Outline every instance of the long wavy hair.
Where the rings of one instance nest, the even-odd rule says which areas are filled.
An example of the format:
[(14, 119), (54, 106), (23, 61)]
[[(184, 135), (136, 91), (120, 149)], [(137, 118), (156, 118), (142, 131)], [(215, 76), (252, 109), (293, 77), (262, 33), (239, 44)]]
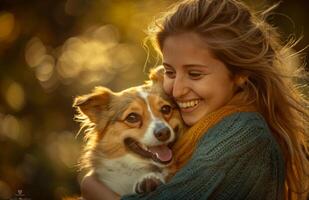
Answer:
[(301, 84), (305, 85), (307, 76), (304, 65), (299, 58), (300, 54), (292, 50), (297, 41), (291, 41), (283, 42), (275, 27), (267, 23), (266, 19), (277, 4), (264, 11), (256, 12), (238, 0), (185, 0), (175, 4), (149, 28), (149, 35), (156, 49), (161, 52), (166, 38), (180, 33), (192, 32), (204, 39), (207, 46), (217, 58), (224, 62), (232, 74), (247, 78), (242, 90), (245, 100), (249, 104), (254, 104), (256, 108), (265, 118), (282, 150), (285, 162), (285, 182), (284, 193), (285, 199), (305, 199), (308, 193), (308, 170), (309, 166), (308, 155), (309, 106), (308, 99), (303, 95), (304, 91)]

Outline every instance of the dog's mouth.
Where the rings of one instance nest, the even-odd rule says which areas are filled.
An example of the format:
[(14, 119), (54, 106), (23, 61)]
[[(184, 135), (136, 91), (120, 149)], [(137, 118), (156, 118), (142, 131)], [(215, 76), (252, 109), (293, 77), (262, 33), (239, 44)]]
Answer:
[(131, 150), (133, 152), (145, 158), (149, 158), (156, 162), (163, 164), (167, 164), (171, 162), (173, 157), (173, 155), (172, 151), (169, 146), (171, 145), (164, 144), (166, 145), (152, 146), (147, 146), (142, 144), (138, 142), (132, 138), (126, 138), (124, 141), (125, 144), (127, 148)]

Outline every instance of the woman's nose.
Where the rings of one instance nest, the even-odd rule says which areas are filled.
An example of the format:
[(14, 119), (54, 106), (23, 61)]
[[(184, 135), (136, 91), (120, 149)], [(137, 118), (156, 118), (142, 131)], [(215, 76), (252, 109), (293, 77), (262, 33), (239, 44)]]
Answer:
[(183, 96), (188, 92), (188, 88), (184, 79), (179, 76), (176, 76), (174, 80), (172, 94), (174, 98), (179, 98)]

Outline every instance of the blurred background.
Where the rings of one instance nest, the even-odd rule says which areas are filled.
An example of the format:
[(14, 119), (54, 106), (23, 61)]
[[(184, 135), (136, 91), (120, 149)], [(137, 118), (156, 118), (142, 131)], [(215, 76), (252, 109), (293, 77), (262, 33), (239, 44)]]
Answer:
[[(75, 137), (80, 125), (73, 121), (74, 111), (72, 107), (72, 102), (75, 96), (89, 92), (95, 85), (104, 85), (116, 91), (132, 86), (140, 84), (146, 79), (149, 68), (155, 66), (158, 60), (152, 49), (148, 50), (143, 47), (143, 40), (146, 36), (145, 31), (149, 23), (175, 1), (169, 0), (0, 0), (0, 199), (9, 199), (18, 197), (36, 199), (58, 199), (66, 195), (79, 194), (78, 175), (76, 166), (80, 152), (82, 136)], [(295, 48), (302, 51), (309, 43), (308, 29), (309, 9), (309, 0), (282, 0), (281, 4), (271, 19), (271, 23), (275, 25), (283, 35), (283, 40), (305, 36)], [(260, 8), (264, 5), (269, 5), (277, 1), (257, 0), (246, 0), (250, 5)], [(308, 54), (308, 48), (303, 53)]]

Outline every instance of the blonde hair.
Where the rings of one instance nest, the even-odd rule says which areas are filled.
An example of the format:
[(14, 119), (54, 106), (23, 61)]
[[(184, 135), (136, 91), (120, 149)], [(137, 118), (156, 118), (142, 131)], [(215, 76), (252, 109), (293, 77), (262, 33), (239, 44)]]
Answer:
[(265, 21), (270, 12), (276, 5), (262, 12), (255, 12), (238, 0), (185, 0), (176, 4), (161, 18), (155, 21), (154, 25), (150, 26), (149, 33), (155, 47), (160, 53), (164, 45), (164, 41), (168, 37), (186, 32), (191, 32), (197, 34), (203, 38), (207, 46), (217, 58), (224, 62), (233, 75), (240, 75), (246, 78), (246, 82), (241, 91), (247, 103), (254, 104), (256, 108), (265, 118), (282, 150), (285, 161), (285, 199), (305, 199), (308, 192), (308, 133), (309, 123), (308, 100), (302, 95), (299, 82), (307, 76), (303, 66), (298, 62), (299, 53), (295, 53), (292, 49), (296, 42), (282, 43), (279, 35), (275, 28)]

